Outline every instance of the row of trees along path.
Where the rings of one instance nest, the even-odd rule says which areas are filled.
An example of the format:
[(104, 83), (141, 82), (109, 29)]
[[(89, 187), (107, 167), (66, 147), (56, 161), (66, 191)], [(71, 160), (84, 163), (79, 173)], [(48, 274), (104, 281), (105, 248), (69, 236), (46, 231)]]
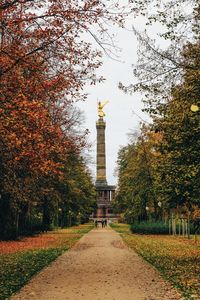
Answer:
[[(11, 239), (40, 230), (47, 230), (54, 226), (67, 226), (85, 219), (93, 210), (95, 193), (90, 174), (83, 158), (83, 152), (88, 146), (86, 139), (87, 131), (81, 131), (80, 126), (81, 120), (80, 115), (73, 102), (86, 99), (86, 95), (83, 90), (85, 84), (92, 84), (103, 79), (95, 75), (95, 71), (101, 64), (101, 52), (88, 41), (88, 35), (98, 41), (97, 32), (104, 33), (111, 24), (122, 26), (122, 16), (116, 12), (118, 5), (109, 5), (109, 11), (101, 1), (58, 0), (54, 1), (38, 0), (34, 1), (26, 0), (1, 0), (0, 5), (0, 131), (0, 239)], [(111, 13), (114, 6), (116, 14)], [(95, 26), (95, 34), (91, 28)]]
[(20, 293), (12, 297), (11, 300), (30, 299), (44, 300), (57, 299), (57, 300), (64, 299), (90, 299), (95, 300), (99, 299), (112, 300), (133, 300), (158, 299), (169, 300), (182, 299), (172, 287), (162, 279), (158, 273), (154, 268), (144, 261), (133, 251), (127, 248), (119, 235), (110, 228), (95, 228), (86, 235), (68, 252), (61, 256), (53, 263), (42, 271), (31, 280), (30, 283), (23, 288)]

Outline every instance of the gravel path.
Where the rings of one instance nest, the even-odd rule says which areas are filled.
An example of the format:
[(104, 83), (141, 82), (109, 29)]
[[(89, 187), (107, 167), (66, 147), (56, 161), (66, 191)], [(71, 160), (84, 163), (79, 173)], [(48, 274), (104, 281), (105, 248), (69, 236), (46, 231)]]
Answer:
[(74, 300), (153, 300), (163, 299), (162, 300), (182, 299), (175, 290), (173, 290), (169, 283), (165, 282), (154, 268), (144, 261), (132, 250), (128, 249), (121, 239), (120, 235), (110, 228), (97, 228), (85, 235), (72, 249), (61, 256), (53, 263), (38, 274), (16, 295), (10, 298), (13, 300), (21, 299), (46, 300), (63, 300), (67, 299)]

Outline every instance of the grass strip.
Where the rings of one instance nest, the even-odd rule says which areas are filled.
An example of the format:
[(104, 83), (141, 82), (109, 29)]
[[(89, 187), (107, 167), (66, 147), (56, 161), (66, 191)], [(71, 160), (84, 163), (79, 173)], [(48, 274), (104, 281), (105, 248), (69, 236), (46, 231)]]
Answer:
[[(55, 235), (55, 241), (53, 246), (52, 243), (49, 247), (29, 250), (25, 251), (19, 251), (12, 253), (4, 254), (0, 255), (0, 300), (4, 300), (9, 298), (13, 293), (15, 293), (22, 287), (31, 279), (33, 275), (40, 271), (43, 268), (48, 265), (64, 252), (72, 247), (82, 236), (88, 232), (93, 228), (93, 224), (86, 224), (84, 225), (76, 226), (71, 228), (60, 230), (54, 231), (50, 233)], [(45, 236), (45, 234), (40, 236)]]
[(200, 247), (192, 242), (180, 237), (155, 235), (144, 235), (132, 234), (130, 231), (130, 226), (126, 224), (111, 224), (112, 228), (121, 234), (122, 237), (129, 247), (133, 249), (147, 261), (157, 268), (165, 279), (169, 280), (175, 288), (177, 288), (182, 294), (185, 299), (189, 300), (200, 299)]

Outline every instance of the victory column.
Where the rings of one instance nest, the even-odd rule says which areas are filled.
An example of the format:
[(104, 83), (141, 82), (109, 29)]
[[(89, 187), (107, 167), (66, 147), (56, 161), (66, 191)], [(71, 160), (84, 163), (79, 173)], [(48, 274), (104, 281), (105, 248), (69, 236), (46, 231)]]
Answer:
[(96, 123), (97, 135), (97, 140), (96, 173), (96, 183), (95, 183), (97, 195), (97, 210), (94, 215), (94, 218), (101, 219), (101, 218), (105, 218), (107, 219), (115, 217), (113, 214), (111, 205), (114, 197), (115, 190), (115, 186), (109, 185), (107, 184), (106, 175), (106, 150), (105, 133), (106, 123), (103, 118), (105, 117), (105, 114), (103, 110), (104, 106), (109, 102), (107, 101), (106, 101), (102, 103), (98, 101), (98, 115), (99, 119)]

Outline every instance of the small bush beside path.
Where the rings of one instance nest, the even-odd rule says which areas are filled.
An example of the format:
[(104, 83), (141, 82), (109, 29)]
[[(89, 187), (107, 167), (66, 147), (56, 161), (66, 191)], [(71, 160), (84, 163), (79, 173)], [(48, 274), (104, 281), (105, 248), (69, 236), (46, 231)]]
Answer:
[(72, 247), (82, 236), (93, 228), (93, 224), (84, 224), (86, 225), (75, 226), (70, 228), (62, 229), (31, 237), (27, 237), (17, 241), (5, 241), (0, 242), (0, 300), (8, 299), (12, 294), (16, 292), (29, 281), (32, 276), (46, 266), (64, 252)]
[(146, 260), (156, 267), (160, 271), (162, 275), (172, 283), (174, 287), (178, 288), (186, 299), (200, 299), (200, 243), (195, 244), (194, 241), (181, 237), (154, 235), (144, 235), (132, 234), (130, 231), (130, 226), (126, 224), (111, 224), (112, 228), (119, 232), (126, 243)]

